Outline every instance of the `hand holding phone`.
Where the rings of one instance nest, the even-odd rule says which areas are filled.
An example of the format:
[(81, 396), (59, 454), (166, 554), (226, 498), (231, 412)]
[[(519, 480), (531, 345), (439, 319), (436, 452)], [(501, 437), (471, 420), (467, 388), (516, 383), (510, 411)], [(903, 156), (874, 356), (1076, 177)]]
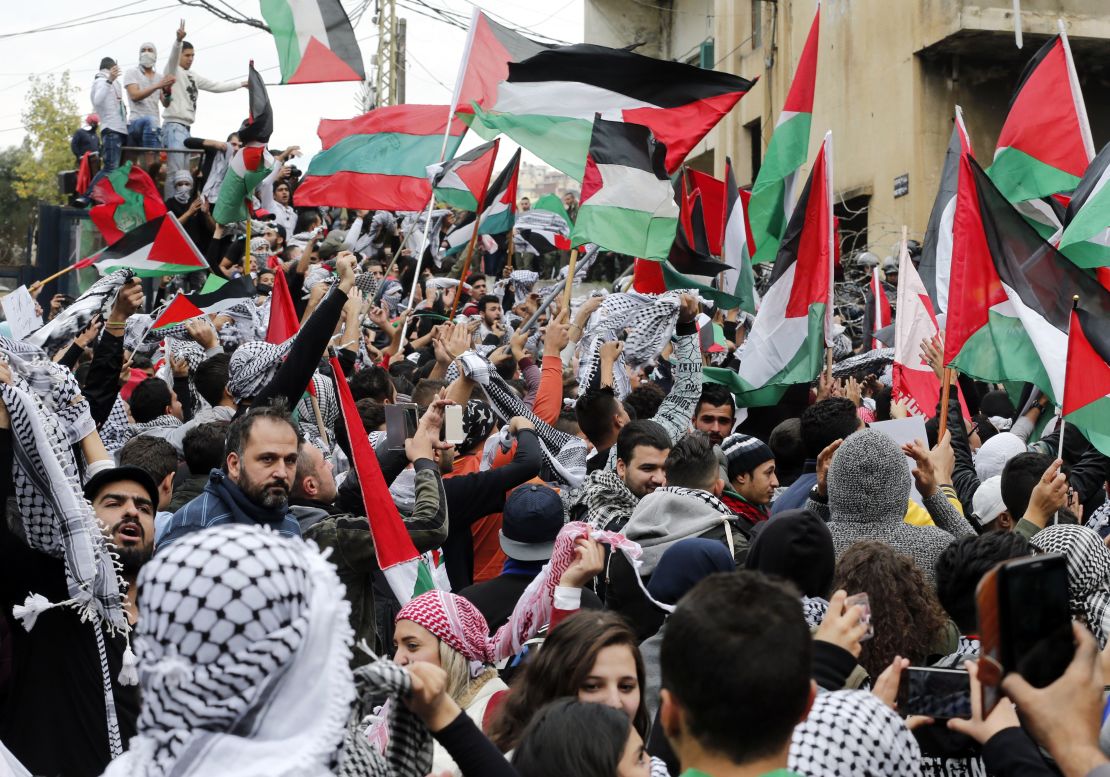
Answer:
[(387, 446), (389, 450), (405, 450), (405, 441), (411, 438), (415, 432), (417, 423), (417, 408), (415, 404), (409, 403), (397, 403), (384, 406), (386, 420)]

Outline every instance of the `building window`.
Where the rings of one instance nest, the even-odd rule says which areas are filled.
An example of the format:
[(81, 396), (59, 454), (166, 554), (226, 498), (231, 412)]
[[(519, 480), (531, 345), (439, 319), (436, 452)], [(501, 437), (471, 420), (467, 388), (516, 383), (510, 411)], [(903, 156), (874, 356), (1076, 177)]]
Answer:
[(751, 42), (753, 50), (757, 49), (761, 46), (762, 36), (762, 4), (763, 0), (751, 0)]
[(757, 118), (744, 126), (747, 134), (750, 150), (751, 180), (753, 184), (761, 168), (762, 150), (761, 118)]
[(870, 194), (863, 194), (834, 203), (834, 215), (838, 220), (841, 255), (846, 256), (853, 252), (865, 250), (868, 245), (868, 215)]

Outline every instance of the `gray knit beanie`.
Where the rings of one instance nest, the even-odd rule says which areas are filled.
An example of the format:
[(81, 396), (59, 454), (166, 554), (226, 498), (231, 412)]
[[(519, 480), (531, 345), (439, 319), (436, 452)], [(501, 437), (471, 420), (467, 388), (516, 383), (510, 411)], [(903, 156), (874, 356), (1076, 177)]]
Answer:
[(866, 429), (850, 434), (836, 452), (830, 466), (827, 483), (831, 521), (878, 523), (902, 522), (906, 512), (912, 479), (903, 453), (894, 440), (879, 432)]

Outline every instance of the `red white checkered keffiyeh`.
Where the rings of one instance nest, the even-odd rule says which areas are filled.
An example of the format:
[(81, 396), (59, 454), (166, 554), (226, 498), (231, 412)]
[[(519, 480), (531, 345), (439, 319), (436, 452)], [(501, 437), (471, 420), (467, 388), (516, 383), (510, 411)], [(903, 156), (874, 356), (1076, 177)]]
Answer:
[(626, 554), (634, 566), (641, 553), (639, 545), (618, 533), (592, 530), (583, 522), (573, 522), (565, 525), (556, 539), (552, 557), (529, 585), (518, 602), (508, 622), (490, 638), (486, 620), (470, 602), (462, 597), (440, 590), (429, 591), (411, 600), (396, 616), (396, 620), (410, 620), (423, 627), (473, 663), (491, 664), (519, 653), (526, 642), (548, 624), (552, 613), (554, 593), (559, 580), (575, 559), (575, 541), (581, 537), (588, 537)]

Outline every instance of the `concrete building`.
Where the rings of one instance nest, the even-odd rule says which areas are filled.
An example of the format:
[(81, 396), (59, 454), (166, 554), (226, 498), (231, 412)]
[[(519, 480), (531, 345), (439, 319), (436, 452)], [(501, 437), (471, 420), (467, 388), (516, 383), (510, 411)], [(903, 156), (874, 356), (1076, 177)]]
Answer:
[[(809, 157), (811, 161), (826, 129), (831, 129), (834, 141), (834, 177), (844, 250), (868, 247), (882, 256), (890, 253), (906, 223), (912, 237), (922, 238), (936, 191), (955, 104), (962, 106), (975, 154), (985, 167), (990, 162), (1014, 87), (1026, 62), (1056, 30), (1058, 17), (1065, 21), (1097, 149), (1110, 140), (1110, 2), (1106, 0), (1020, 0), (1024, 48), (1016, 49), (1012, 0), (823, 0), (817, 84)], [(755, 87), (688, 158), (689, 166), (721, 176), (726, 155), (731, 156), (739, 184), (751, 184), (782, 106), (815, 12), (815, 0), (585, 0), (585, 40), (605, 45), (623, 46), (642, 41), (641, 52), (759, 79)]]
[(543, 196), (549, 194), (555, 194), (561, 197), (568, 192), (578, 193), (580, 187), (579, 183), (569, 176), (544, 164), (538, 164), (522, 161), (520, 167), (518, 179), (518, 195), (522, 197), (529, 197), (533, 202)]

